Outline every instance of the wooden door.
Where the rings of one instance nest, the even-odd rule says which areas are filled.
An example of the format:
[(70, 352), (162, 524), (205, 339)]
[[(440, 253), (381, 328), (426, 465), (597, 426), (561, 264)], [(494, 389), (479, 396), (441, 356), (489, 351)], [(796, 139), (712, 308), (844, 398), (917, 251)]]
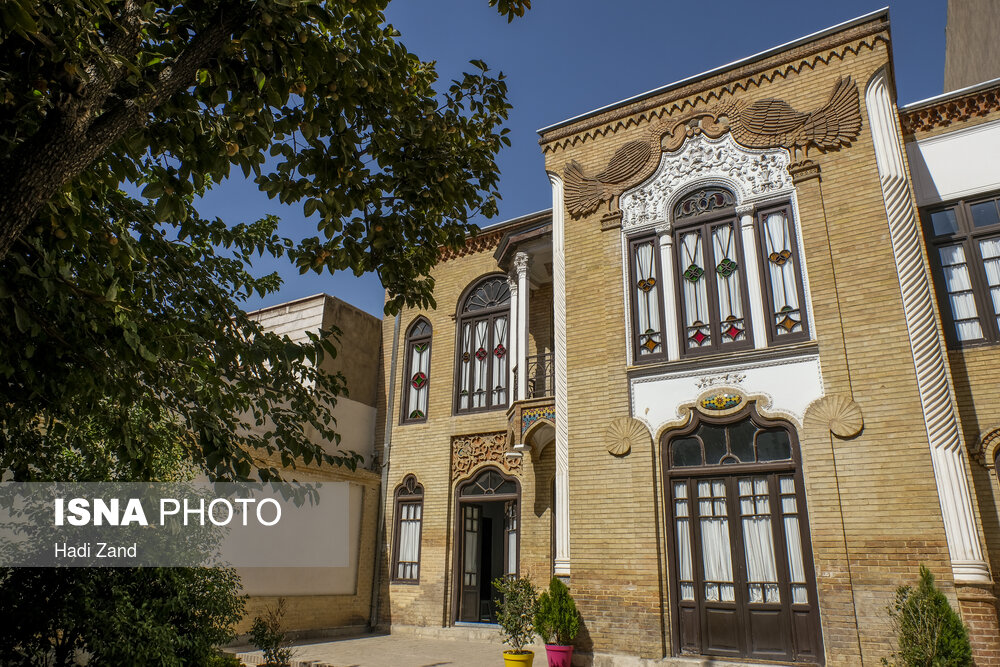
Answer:
[(480, 575), (479, 569), (481, 541), (480, 531), (482, 520), (482, 506), (477, 504), (462, 504), (462, 565), (461, 569), (462, 575), (459, 620), (467, 622), (479, 622)]

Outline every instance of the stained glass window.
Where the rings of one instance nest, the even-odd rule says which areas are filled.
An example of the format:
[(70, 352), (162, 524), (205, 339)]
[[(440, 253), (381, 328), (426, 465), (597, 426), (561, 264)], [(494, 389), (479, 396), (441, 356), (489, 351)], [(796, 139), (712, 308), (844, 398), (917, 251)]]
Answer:
[(405, 370), (403, 393), (405, 397), (403, 416), (403, 421), (421, 421), (426, 419), (428, 411), (431, 341), (432, 330), (430, 323), (420, 317), (408, 330), (406, 339), (407, 359)]
[(802, 305), (804, 299), (794, 229), (791, 223), (789, 206), (762, 212), (758, 215), (758, 233), (761, 239), (762, 261), (764, 267), (765, 289), (770, 317), (769, 333), (772, 341), (797, 339), (806, 336), (806, 327)]
[(662, 297), (659, 276), (658, 242), (655, 236), (632, 243), (632, 288), (636, 333), (635, 339), (636, 349), (636, 356), (640, 359), (664, 356), (664, 345), (661, 312)]
[(480, 410), (506, 406), (508, 400), (507, 389), (509, 361), (509, 331), (510, 289), (505, 277), (495, 276), (484, 280), (469, 291), (460, 309), (460, 337), (457, 364), (457, 386), (456, 407), (458, 411)]
[[(675, 220), (680, 223), (675, 234), (677, 273), (680, 289), (680, 316), (683, 340), (681, 346), (684, 353), (735, 349), (750, 344), (747, 314), (748, 310), (740, 232), (733, 208), (734, 198), (728, 191), (717, 188), (696, 192), (684, 198), (675, 208)], [(691, 217), (691, 223), (683, 219)]]

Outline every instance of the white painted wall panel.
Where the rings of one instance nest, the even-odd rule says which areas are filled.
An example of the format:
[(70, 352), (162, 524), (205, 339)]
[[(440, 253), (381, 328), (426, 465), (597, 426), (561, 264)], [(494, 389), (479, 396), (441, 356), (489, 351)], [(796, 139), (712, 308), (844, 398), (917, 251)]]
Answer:
[(991, 190), (1000, 189), (1000, 121), (994, 121), (969, 128), (905, 144), (917, 202), (921, 206), (967, 197)]

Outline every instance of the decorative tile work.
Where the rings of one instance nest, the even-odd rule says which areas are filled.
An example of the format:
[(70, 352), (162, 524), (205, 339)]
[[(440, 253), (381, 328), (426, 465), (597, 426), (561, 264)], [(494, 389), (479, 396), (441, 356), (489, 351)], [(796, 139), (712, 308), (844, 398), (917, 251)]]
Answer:
[(554, 407), (550, 407), (531, 408), (524, 410), (521, 414), (521, 430), (522, 434), (526, 432), (531, 425), (540, 419), (547, 419), (554, 422), (555, 418), (555, 411)]
[(720, 411), (729, 409), (738, 405), (742, 402), (742, 397), (735, 394), (716, 394), (706, 398), (701, 401), (701, 407), (711, 410), (716, 410)]
[(521, 457), (507, 457), (509, 450), (507, 432), (491, 433), (457, 436), (452, 438), (452, 479), (454, 480), (466, 475), (472, 470), (482, 463), (490, 462), (496, 464), (508, 473), (519, 473), (522, 466)]

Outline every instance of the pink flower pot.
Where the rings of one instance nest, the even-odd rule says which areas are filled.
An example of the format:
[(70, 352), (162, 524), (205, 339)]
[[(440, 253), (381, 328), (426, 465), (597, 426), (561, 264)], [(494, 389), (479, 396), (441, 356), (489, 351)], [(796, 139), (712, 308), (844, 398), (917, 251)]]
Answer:
[(546, 650), (549, 667), (571, 667), (571, 663), (573, 650), (573, 646), (569, 646), (550, 644), (546, 644)]

